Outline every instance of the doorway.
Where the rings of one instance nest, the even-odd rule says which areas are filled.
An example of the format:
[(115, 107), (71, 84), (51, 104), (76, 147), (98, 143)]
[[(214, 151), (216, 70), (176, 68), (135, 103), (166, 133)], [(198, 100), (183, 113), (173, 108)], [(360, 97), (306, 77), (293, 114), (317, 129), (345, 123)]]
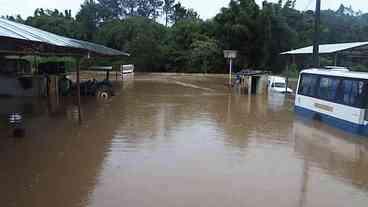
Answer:
[(257, 94), (258, 90), (259, 83), (260, 79), (261, 78), (257, 76), (253, 76), (251, 79), (251, 93), (252, 95)]

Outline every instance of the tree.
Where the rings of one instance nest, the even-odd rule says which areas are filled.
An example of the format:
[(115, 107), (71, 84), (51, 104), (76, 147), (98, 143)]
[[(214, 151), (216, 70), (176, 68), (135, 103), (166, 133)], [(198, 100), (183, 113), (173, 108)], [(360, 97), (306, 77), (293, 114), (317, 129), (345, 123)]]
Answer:
[(78, 32), (77, 25), (74, 18), (72, 18), (70, 14), (72, 12), (69, 10), (65, 11), (65, 13), (59, 12), (57, 9), (53, 10), (45, 9), (47, 10), (41, 9), (36, 9), (34, 13), (34, 16), (30, 17), (28, 17), (26, 21), (24, 23), (50, 32), (69, 37), (76, 37), (78, 36)]
[(100, 5), (102, 9), (106, 10), (108, 13), (108, 17), (111, 19), (120, 19), (124, 13), (122, 8), (121, 1), (123, 0), (98, 0), (99, 4)]
[(196, 12), (192, 9), (188, 9), (182, 6), (180, 2), (174, 5), (173, 12), (172, 16), (170, 18), (173, 23), (174, 21), (174, 24), (180, 21), (186, 20), (199, 19), (199, 16), (197, 12)]
[(157, 18), (157, 17), (161, 16), (159, 11), (161, 10), (163, 3), (163, 1), (161, 0), (137, 0), (138, 4), (137, 12), (139, 16), (145, 17), (148, 18), (152, 18), (155, 22)]
[(170, 18), (170, 17), (174, 12), (174, 8), (175, 0), (164, 0), (163, 10), (165, 17), (165, 25), (167, 28)]
[(123, 19), (134, 16), (140, 16), (153, 19), (156, 20), (159, 15), (160, 17), (160, 10), (162, 9), (163, 1), (163, 0), (99, 0), (101, 7), (109, 11), (111, 19)]
[(250, 67), (256, 67), (258, 62), (261, 57), (259, 52), (261, 47), (257, 44), (259, 41), (259, 37), (260, 31), (258, 22), (259, 18), (260, 10), (258, 6), (254, 0), (232, 0), (230, 3), (228, 8), (223, 8), (220, 13), (216, 16), (214, 20), (216, 25), (216, 37), (221, 43), (221, 47), (224, 49), (230, 49), (238, 51), (240, 55), (238, 59), (237, 67), (243, 68)]
[(190, 47), (191, 48), (190, 53), (190, 67), (191, 71), (186, 71), (189, 72), (198, 72), (205, 73), (222, 72), (217, 69), (224, 67), (217, 67), (219, 64), (220, 66), (223, 61), (221, 49), (218, 44), (216, 40), (208, 37), (207, 36), (203, 36), (201, 37), (203, 38), (194, 40)]
[(24, 23), (25, 21), (20, 15), (12, 16), (7, 15), (5, 16), (1, 16), (1, 18), (4, 18), (8, 20), (20, 23)]
[[(281, 52), (300, 47), (311, 45), (313, 36), (314, 16), (314, 11), (299, 11), (295, 9), (295, 0), (280, 0), (275, 3), (264, 1), (261, 9), (254, 0), (233, 0), (212, 19), (205, 21), (201, 20), (197, 12), (192, 9), (184, 7), (179, 1), (170, 0), (85, 0), (75, 18), (72, 15), (70, 10), (63, 11), (37, 8), (33, 16), (29, 17), (24, 21), (20, 16), (6, 16), (9, 20), (25, 23), (60, 35), (98, 42), (114, 48), (129, 52), (133, 55), (128, 61), (137, 65), (138, 70), (143, 71), (198, 72), (223, 72), (224, 60), (221, 54), (223, 49), (234, 49), (239, 51), (239, 56), (234, 64), (236, 69), (251, 68), (268, 69), (276, 73), (281, 72), (285, 64), (285, 59), (279, 55)], [(337, 11), (325, 10), (321, 12), (321, 43), (330, 43), (368, 41), (368, 14), (356, 13), (352, 8), (341, 5)], [(160, 16), (164, 18), (166, 27), (154, 21)], [(172, 23), (171, 27), (167, 26)]]
[(101, 43), (117, 49), (129, 52), (131, 55), (131, 60), (136, 66), (138, 71), (162, 71), (166, 62), (165, 58), (165, 54), (163, 51), (164, 42), (166, 38), (166, 26), (156, 23), (152, 20), (142, 17), (129, 17), (122, 20), (115, 20), (102, 25), (96, 36), (96, 40)]
[(257, 43), (262, 45), (262, 58), (257, 65), (264, 68), (271, 68), (276, 72), (281, 72), (283, 63), (282, 59), (279, 56), (279, 54), (285, 51), (292, 49), (292, 47), (296, 45), (297, 34), (295, 30), (291, 27), (294, 23), (293, 21), (288, 19), (288, 17), (296, 16), (293, 18), (298, 20), (297, 16), (301, 14), (297, 13), (295, 15), (292, 1), (287, 1), (284, 5), (280, 4), (270, 3), (264, 2), (259, 21), (261, 26), (260, 39), (261, 40)]
[(97, 32), (98, 27), (100, 22), (102, 21), (101, 14), (102, 8), (93, 0), (85, 0), (83, 4), (82, 3), (81, 8), (80, 10), (76, 16), (76, 19), (78, 23), (79, 27), (80, 38), (84, 39), (85, 40), (92, 40), (93, 38), (94, 33)]

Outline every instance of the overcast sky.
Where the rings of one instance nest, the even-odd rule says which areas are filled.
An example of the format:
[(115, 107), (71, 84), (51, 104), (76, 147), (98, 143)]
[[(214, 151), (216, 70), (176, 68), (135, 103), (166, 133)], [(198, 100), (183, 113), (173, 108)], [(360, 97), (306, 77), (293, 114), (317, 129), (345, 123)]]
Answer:
[[(74, 15), (78, 11), (83, 0), (0, 0), (0, 15), (13, 15), (20, 14), (24, 18), (32, 15), (36, 8), (48, 8), (52, 9), (56, 8), (60, 10), (71, 9)], [(180, 0), (184, 6), (195, 9), (199, 13), (202, 18), (210, 18), (217, 14), (222, 7), (227, 6), (230, 0)], [(347, 6), (351, 5), (355, 10), (361, 10), (364, 12), (368, 12), (368, 7), (367, 0), (322, 0), (322, 5), (323, 9), (330, 8), (336, 10), (341, 3), (345, 4)], [(297, 0), (297, 8), (301, 10), (312, 9), (314, 8), (315, 0)], [(263, 0), (256, 0), (259, 4)], [(278, 0), (268, 0), (276, 2)]]

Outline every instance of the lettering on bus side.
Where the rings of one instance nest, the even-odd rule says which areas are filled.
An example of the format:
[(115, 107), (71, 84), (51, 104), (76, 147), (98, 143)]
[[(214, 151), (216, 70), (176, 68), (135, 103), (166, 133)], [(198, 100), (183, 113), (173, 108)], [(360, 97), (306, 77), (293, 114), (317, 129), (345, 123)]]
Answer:
[(330, 106), (325, 105), (317, 103), (315, 103), (314, 106), (319, 109), (330, 112), (333, 112), (334, 110), (334, 108)]

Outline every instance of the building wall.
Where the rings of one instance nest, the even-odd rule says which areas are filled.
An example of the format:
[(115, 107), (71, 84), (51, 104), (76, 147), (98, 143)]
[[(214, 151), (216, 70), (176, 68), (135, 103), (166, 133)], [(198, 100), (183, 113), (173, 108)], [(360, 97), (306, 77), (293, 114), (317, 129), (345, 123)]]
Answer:
[(267, 87), (268, 81), (268, 77), (267, 75), (263, 75), (258, 77), (260, 78), (258, 83), (257, 86), (257, 94), (265, 94), (267, 92), (268, 88)]
[(245, 95), (246, 94), (251, 94), (252, 90), (252, 81), (256, 79), (259, 81), (257, 81), (256, 90), (256, 94), (263, 94), (267, 93), (267, 86), (268, 76), (266, 75), (262, 75), (258, 76), (243, 76), (242, 86), (240, 87), (244, 88)]
[(0, 95), (3, 96), (27, 97), (36, 96), (45, 96), (47, 91), (47, 81), (46, 77), (39, 76), (25, 77), (16, 77), (0, 75)]

